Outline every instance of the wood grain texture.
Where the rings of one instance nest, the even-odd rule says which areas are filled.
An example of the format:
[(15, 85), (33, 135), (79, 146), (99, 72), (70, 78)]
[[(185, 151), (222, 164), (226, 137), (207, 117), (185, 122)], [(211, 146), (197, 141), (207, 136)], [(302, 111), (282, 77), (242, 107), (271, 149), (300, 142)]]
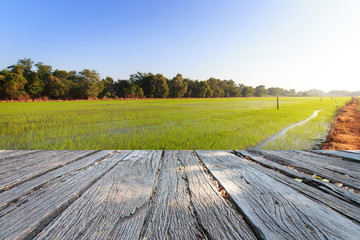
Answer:
[[(27, 152), (23, 154), (19, 153), (14, 156), (5, 158), (0, 161), (0, 165), (1, 169), (0, 168), (0, 173), (4, 173), (8, 171), (15, 170), (19, 168), (23, 168), (37, 163), (43, 161), (46, 157), (50, 157), (57, 151), (37, 151), (35, 152), (31, 152), (29, 153)], [(18, 165), (21, 164), (20, 166)]]
[[(350, 173), (353, 177), (360, 179), (360, 161), (358, 162), (348, 161), (341, 158), (328, 155), (324, 155), (322, 154), (318, 151), (294, 151), (295, 154), (301, 155), (306, 158), (309, 157), (308, 160), (312, 161), (312, 162), (316, 163), (325, 168), (336, 171), (342, 174), (346, 174)], [(337, 171), (338, 167), (341, 171)], [(359, 152), (359, 156), (360, 158), (360, 154)]]
[(191, 151), (178, 151), (178, 158), (183, 166), (189, 183), (189, 187), (191, 194), (191, 198), (192, 204), (202, 225), (206, 230), (212, 239), (256, 239), (255, 235), (238, 212), (220, 195), (218, 190), (213, 183), (209, 180), (209, 176), (204, 172), (203, 168), (199, 163), (199, 162)]
[(338, 150), (344, 152), (353, 153), (359, 155), (360, 154), (360, 150)]
[(314, 174), (322, 178), (327, 179), (333, 182), (343, 183), (345, 185), (355, 189), (360, 190), (360, 175), (358, 172), (347, 169), (343, 167), (338, 167), (328, 163), (322, 159), (307, 154), (306, 155), (301, 152), (289, 151), (275, 151), (266, 150), (259, 152), (268, 159), (285, 166), (290, 166), (310, 175)]
[(0, 194), (0, 211), (12, 202), (16, 201), (19, 198), (33, 190), (38, 188), (50, 181), (63, 175), (82, 168), (88, 167), (89, 165), (113, 152), (114, 151), (103, 151), (97, 152), (86, 157), (80, 159), (64, 166), (56, 169), (52, 171), (48, 172), (33, 179), (25, 182), (15, 187), (1, 193)]
[(78, 198), (90, 187), (105, 174), (118, 164), (121, 159), (127, 155), (130, 151), (122, 151), (108, 158), (107, 158), (88, 167), (64, 175), (49, 182), (41, 188), (37, 190), (24, 197), (14, 204), (6, 208), (0, 212), (0, 228), (1, 238), (8, 239), (14, 239), (33, 238), (45, 227), (64, 210)]
[[(349, 191), (336, 186), (333, 184), (322, 181), (317, 179), (313, 177), (297, 171), (296, 169), (291, 169), (286, 166), (279, 164), (268, 159), (261, 153), (264, 151), (254, 151), (250, 150), (245, 154), (256, 160), (260, 162), (266, 166), (272, 168), (285, 174), (292, 177), (302, 179), (305, 184), (313, 185), (319, 189), (337, 198), (359, 207), (360, 207), (360, 197), (356, 194), (349, 192)], [(264, 158), (256, 158), (252, 156), (260, 156)], [(240, 152), (242, 151), (237, 151)]]
[(37, 239), (138, 239), (149, 207), (149, 202), (152, 194), (152, 190), (161, 156), (161, 151), (135, 151), (126, 157), (108, 173), (89, 189), (46, 228), (37, 236)]
[(40, 151), (39, 154), (33, 154), (28, 157), (23, 158), (20, 156), (14, 163), (13, 161), (9, 164), (5, 164), (1, 166), (0, 175), (0, 192), (5, 191), (15, 186), (24, 182), (32, 179), (52, 170), (65, 165), (85, 156), (95, 152), (96, 151)]
[[(351, 199), (358, 198), (358, 196), (346, 190), (341, 189), (336, 186), (308, 176), (271, 161), (259, 155), (243, 150), (237, 150), (238, 153), (249, 158), (254, 162), (258, 163), (251, 166), (263, 172), (277, 180), (291, 187), (297, 191), (310, 198), (337, 211), (350, 219), (360, 223), (360, 205), (357, 204)], [(303, 180), (302, 182), (296, 181), (295, 178)], [(349, 194), (352, 198), (348, 198)]]
[(200, 158), (211, 172), (224, 187), (247, 219), (251, 225), (251, 228), (256, 231), (259, 236), (264, 239), (357, 239), (360, 234), (360, 226), (336, 212), (327, 207), (316, 202), (297, 192), (292, 188), (278, 181), (264, 173), (252, 167), (247, 160), (242, 159), (224, 151), (196, 151)]
[(0, 163), (4, 161), (9, 161), (20, 156), (31, 154), (39, 151), (37, 150), (25, 150), (0, 150)]
[(325, 150), (318, 150), (313, 152), (315, 152), (320, 153), (343, 158), (344, 160), (353, 161), (359, 163), (360, 163), (360, 151), (355, 151), (357, 150), (351, 151), (343, 151)]
[(144, 230), (143, 238), (148, 239), (205, 239), (205, 234), (199, 225), (193, 212), (190, 200), (190, 196), (187, 191), (187, 187), (184, 178), (182, 166), (178, 160), (178, 151), (166, 151), (165, 150), (160, 173), (158, 183), (157, 183), (153, 200), (151, 204), (151, 211), (149, 215), (149, 218)]

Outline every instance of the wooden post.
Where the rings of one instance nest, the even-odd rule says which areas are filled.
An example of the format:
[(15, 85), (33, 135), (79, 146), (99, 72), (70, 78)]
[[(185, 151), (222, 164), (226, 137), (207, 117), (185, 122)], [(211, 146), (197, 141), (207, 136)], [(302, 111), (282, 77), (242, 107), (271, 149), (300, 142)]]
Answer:
[(279, 109), (279, 97), (277, 97), (277, 109)]

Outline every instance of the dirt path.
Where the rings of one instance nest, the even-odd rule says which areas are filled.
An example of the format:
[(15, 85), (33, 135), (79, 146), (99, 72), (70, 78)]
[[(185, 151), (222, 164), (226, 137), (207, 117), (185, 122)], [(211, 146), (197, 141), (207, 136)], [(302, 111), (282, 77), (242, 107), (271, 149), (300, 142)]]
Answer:
[(278, 138), (285, 135), (287, 131), (295, 127), (303, 124), (315, 117), (316, 117), (319, 111), (321, 111), (321, 108), (320, 110), (316, 110), (310, 117), (297, 123), (291, 125), (285, 128), (280, 132), (268, 138), (261, 143), (255, 146), (254, 149), (259, 150), (261, 149), (269, 143), (274, 141)]
[(338, 111), (338, 115), (333, 122), (333, 126), (329, 132), (326, 142), (323, 145), (323, 149), (330, 150), (360, 150), (360, 109), (359, 98), (353, 98), (348, 104), (343, 107)]

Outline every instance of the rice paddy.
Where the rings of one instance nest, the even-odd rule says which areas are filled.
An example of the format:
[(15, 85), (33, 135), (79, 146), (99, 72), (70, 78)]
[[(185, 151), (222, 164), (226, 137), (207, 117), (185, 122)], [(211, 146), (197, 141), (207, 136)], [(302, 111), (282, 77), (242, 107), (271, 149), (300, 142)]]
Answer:
[(200, 99), (163, 99), (145, 100), (91, 101), (37, 102), (6, 102), (0, 103), (0, 149), (39, 149), (43, 150), (52, 149), (123, 149), (243, 149), (252, 148), (288, 126), (301, 121), (311, 116), (315, 110), (320, 110), (317, 116), (302, 125), (293, 128), (274, 141), (267, 144), (263, 149), (312, 149), (320, 140), (325, 138), (336, 109), (349, 101), (350, 97), (335, 98), (321, 97), (286, 97), (280, 98), (280, 109), (276, 110), (276, 97), (267, 98), (222, 98)]

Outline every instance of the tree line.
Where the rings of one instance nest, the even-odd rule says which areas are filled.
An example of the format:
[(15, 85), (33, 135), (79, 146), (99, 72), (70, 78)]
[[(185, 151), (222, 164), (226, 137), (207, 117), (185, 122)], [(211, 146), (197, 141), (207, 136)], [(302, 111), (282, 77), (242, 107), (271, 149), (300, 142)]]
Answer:
[(221, 80), (216, 78), (212, 78), (202, 81), (185, 78), (180, 74), (170, 79), (166, 78), (162, 74), (142, 73), (139, 72), (130, 76), (129, 80), (119, 80), (115, 81), (110, 76), (102, 79), (99, 74), (94, 70), (85, 69), (79, 72), (60, 70), (59, 69), (53, 70), (52, 66), (43, 64), (42, 62), (35, 63), (29, 58), (19, 59), (16, 65), (12, 65), (0, 71), (0, 99), (5, 100), (51, 99), (80, 99), (103, 98), (186, 98), (190, 97), (195, 98), (226, 97), (243, 97), (271, 95), (276, 96), (294, 96), (298, 95), (294, 89), (288, 90), (276, 87), (266, 88), (263, 84), (255, 87), (237, 84), (232, 80)]

